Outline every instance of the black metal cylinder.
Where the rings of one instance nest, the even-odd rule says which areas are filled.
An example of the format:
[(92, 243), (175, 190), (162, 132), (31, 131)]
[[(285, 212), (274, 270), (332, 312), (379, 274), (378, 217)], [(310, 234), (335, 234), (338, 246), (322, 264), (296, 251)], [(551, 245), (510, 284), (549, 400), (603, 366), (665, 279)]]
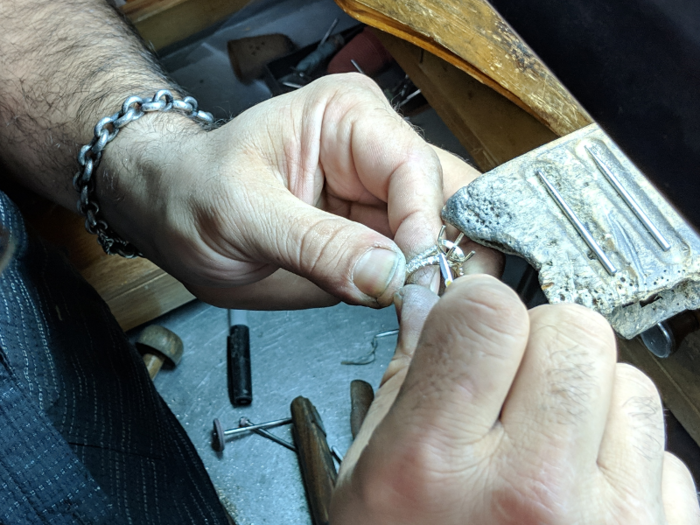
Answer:
[(235, 325), (230, 327), (227, 342), (227, 374), (229, 395), (231, 403), (235, 406), (242, 406), (251, 405), (253, 397), (252, 388), (250, 346), (249, 328), (245, 325)]

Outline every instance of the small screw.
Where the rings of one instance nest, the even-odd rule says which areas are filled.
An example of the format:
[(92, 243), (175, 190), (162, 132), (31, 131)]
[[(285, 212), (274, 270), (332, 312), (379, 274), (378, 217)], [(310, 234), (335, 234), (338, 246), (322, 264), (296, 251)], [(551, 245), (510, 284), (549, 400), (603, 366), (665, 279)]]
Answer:
[(212, 448), (217, 451), (223, 451), (225, 447), (225, 439), (233, 435), (243, 434), (260, 429), (275, 427), (293, 423), (291, 418), (286, 418), (265, 423), (226, 430), (224, 430), (219, 420), (215, 418), (213, 422), (212, 443)]
[[(296, 453), (297, 452), (295, 446), (292, 444), (261, 428), (259, 428), (252, 431), (257, 434), (267, 438), (282, 446), (289, 449)], [(245, 417), (241, 417), (239, 421), (239, 428), (249, 428), (255, 425)]]

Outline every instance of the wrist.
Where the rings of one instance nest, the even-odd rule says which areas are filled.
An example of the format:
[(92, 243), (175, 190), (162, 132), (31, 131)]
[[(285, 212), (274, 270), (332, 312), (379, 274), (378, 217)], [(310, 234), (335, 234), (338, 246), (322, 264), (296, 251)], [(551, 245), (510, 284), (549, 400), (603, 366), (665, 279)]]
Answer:
[[(120, 244), (121, 240), (128, 241), (140, 252), (148, 248), (160, 228), (170, 198), (167, 193), (175, 183), (174, 176), (182, 171), (182, 164), (186, 157), (181, 154), (187, 150), (185, 144), (188, 138), (203, 132), (202, 127), (195, 122), (207, 119), (211, 116), (198, 111), (194, 99), (176, 99), (173, 106), (171, 96), (166, 92), (153, 99), (136, 97), (116, 115), (109, 117), (102, 133), (104, 140), (111, 132), (113, 137), (107, 141), (99, 140), (85, 156), (98, 161), (101, 150), (101, 162), (92, 177), (93, 190), (89, 195), (90, 206), (85, 206), (85, 194), (83, 193), (83, 214), (99, 205), (97, 215), (99, 226), (95, 229), (107, 252), (124, 254), (135, 249)], [(110, 251), (110, 238), (119, 240)], [(78, 177), (83, 184), (87, 177)]]

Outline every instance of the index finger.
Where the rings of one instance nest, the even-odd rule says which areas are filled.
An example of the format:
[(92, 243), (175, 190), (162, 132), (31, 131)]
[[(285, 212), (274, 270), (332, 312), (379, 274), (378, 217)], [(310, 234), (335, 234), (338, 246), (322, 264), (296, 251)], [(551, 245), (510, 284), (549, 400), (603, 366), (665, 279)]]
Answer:
[[(388, 221), (395, 241), (409, 258), (434, 244), (441, 226), (440, 212), (443, 204), (442, 169), (437, 154), (393, 109), (384, 95), (375, 83), (363, 75), (344, 74), (342, 87), (328, 102), (324, 116), (321, 157), (326, 175), (335, 192), (360, 195), (362, 187), (387, 204)], [(357, 186), (348, 185), (352, 175)], [(343, 175), (342, 181), (336, 180), (336, 175)], [(337, 81), (338, 77), (325, 77)]]

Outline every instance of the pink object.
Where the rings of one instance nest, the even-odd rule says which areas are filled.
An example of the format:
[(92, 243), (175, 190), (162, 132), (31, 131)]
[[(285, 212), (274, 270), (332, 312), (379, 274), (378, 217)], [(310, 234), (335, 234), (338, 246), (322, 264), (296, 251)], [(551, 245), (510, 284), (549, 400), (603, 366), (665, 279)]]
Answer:
[(367, 26), (360, 34), (355, 37), (338, 52), (330, 62), (328, 66), (328, 74), (354, 72), (358, 70), (352, 65), (351, 59), (357, 63), (364, 73), (371, 77), (379, 72), (387, 66), (393, 59), (390, 53), (386, 50), (372, 30)]

